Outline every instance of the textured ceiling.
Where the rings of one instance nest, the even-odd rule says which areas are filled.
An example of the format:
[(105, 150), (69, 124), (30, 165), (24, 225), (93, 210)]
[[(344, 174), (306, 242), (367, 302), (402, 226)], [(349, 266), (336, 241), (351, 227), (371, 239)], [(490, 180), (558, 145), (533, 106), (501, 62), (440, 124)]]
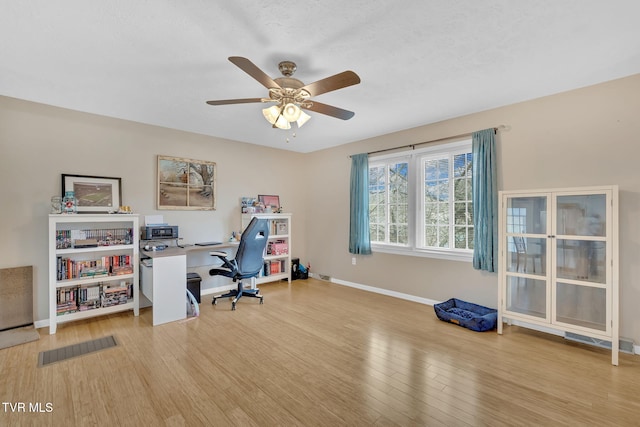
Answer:
[[(260, 2), (253, 0), (173, 0), (1, 0), (0, 5), (0, 94), (50, 105), (294, 151), (308, 152), (622, 77), (640, 73), (640, 2), (636, 0), (482, 0), (435, 1), (331, 0)], [(261, 115), (262, 104), (207, 106), (205, 100), (266, 97), (266, 89), (226, 59), (230, 56), (245, 56), (272, 77), (279, 77), (277, 62), (291, 59), (299, 65), (295, 77), (309, 83), (346, 70), (353, 70), (363, 79), (361, 84), (319, 96), (317, 101), (356, 112), (348, 122), (311, 112), (312, 119), (295, 133), (271, 128)]]

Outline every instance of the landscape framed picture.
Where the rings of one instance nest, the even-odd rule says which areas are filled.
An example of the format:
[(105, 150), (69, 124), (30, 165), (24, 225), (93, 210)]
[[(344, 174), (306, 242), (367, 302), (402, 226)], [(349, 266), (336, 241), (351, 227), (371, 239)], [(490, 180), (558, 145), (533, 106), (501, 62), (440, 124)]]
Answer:
[(68, 191), (73, 191), (74, 195), (77, 200), (77, 213), (102, 213), (117, 212), (122, 203), (121, 200), (121, 178), (79, 175), (62, 174), (62, 197)]
[(159, 155), (158, 157), (157, 208), (167, 210), (216, 210), (216, 178), (217, 168), (215, 162)]

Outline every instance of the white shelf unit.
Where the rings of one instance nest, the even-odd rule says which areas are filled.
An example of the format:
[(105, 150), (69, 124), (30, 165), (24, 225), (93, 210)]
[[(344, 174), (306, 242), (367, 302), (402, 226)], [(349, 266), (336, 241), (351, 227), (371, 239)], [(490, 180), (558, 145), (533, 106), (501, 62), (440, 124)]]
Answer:
[[(264, 257), (265, 263), (279, 263), (281, 267), (280, 272), (267, 275), (263, 274), (256, 278), (256, 284), (271, 282), (281, 280), (288, 280), (291, 284), (291, 222), (292, 214), (288, 213), (254, 213), (252, 214), (242, 214), (242, 231), (246, 228), (253, 217), (256, 217), (268, 220), (270, 230), (268, 247)], [(286, 245), (286, 253), (273, 254), (269, 252), (269, 247), (274, 248), (273, 244), (279, 243)]]
[[(56, 334), (57, 324), (129, 310), (133, 310), (135, 316), (139, 316), (139, 219), (137, 214), (49, 214), (49, 328), (50, 334)], [(62, 278), (58, 276), (59, 260), (66, 259), (76, 263), (94, 261), (106, 257), (127, 257), (132, 272), (126, 274)], [(75, 289), (91, 285), (102, 285), (96, 304), (96, 308), (66, 313), (58, 315), (58, 290)], [(81, 238), (89, 230), (106, 234), (113, 230), (123, 229), (132, 229), (126, 244), (96, 246), (86, 241), (91, 247), (75, 247), (74, 238)], [(102, 306), (107, 297), (104, 291), (105, 286), (119, 292), (121, 284), (132, 285), (132, 298), (127, 298), (127, 302), (114, 305)], [(58, 248), (58, 237), (65, 236), (66, 245), (71, 247)], [(77, 304), (78, 295), (74, 296)], [(117, 235), (109, 238), (119, 238)]]
[(499, 286), (498, 333), (502, 335), (503, 321), (516, 321), (518, 325), (567, 332), (611, 343), (613, 365), (618, 365), (619, 342), (618, 225), (618, 186), (602, 186), (598, 187), (500, 192), (499, 239)]

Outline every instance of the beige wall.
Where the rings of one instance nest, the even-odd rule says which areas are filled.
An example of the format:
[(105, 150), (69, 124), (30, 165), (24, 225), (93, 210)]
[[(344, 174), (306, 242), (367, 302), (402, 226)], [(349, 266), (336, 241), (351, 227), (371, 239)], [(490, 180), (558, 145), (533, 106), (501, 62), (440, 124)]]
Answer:
[[(293, 213), (293, 255), (304, 258), (305, 227), (300, 217), (306, 207), (304, 187), (299, 179), (290, 179), (303, 173), (303, 155), (295, 153), (87, 114), (4, 97), (0, 97), (0, 234), (0, 268), (27, 265), (34, 265), (34, 313), (36, 321), (48, 319), (47, 232), (50, 197), (61, 192), (61, 174), (97, 175), (122, 178), (123, 203), (131, 206), (136, 214), (162, 214), (167, 223), (180, 225), (180, 234), (186, 242), (227, 239), (233, 230), (241, 229), (240, 197), (261, 194), (278, 194), (286, 210)], [(217, 211), (156, 211), (156, 155), (167, 155), (217, 162)]]
[[(497, 275), (473, 270), (469, 263), (384, 254), (357, 257), (357, 265), (352, 265), (348, 247), (350, 154), (441, 138), (504, 124), (511, 128), (498, 134), (499, 188), (507, 190), (616, 184), (620, 186), (620, 236), (621, 335), (640, 343), (640, 316), (637, 309), (640, 298), (639, 228), (640, 198), (640, 145), (637, 137), (640, 133), (640, 74), (628, 78), (391, 134), (305, 155), (86, 114), (0, 97), (0, 231), (3, 243), (0, 247), (0, 268), (34, 264), (36, 320), (47, 319), (47, 217), (50, 196), (60, 192), (60, 173), (123, 177), (123, 200), (141, 214), (162, 213), (168, 222), (180, 225), (185, 240), (223, 238), (240, 225), (238, 198), (244, 195), (279, 193), (287, 211), (294, 212), (294, 255), (312, 264), (312, 271), (344, 281), (371, 286), (432, 300), (458, 297), (492, 307), (497, 307)], [(215, 161), (218, 165), (218, 209), (213, 212), (155, 211), (155, 158), (159, 154)], [(430, 308), (425, 307), (425, 315), (431, 315)]]
[(456, 297), (497, 308), (497, 275), (473, 270), (470, 263), (376, 253), (370, 256), (357, 256), (357, 265), (352, 265), (348, 248), (349, 182), (350, 164), (349, 155), (461, 134), (504, 124), (511, 129), (499, 132), (497, 139), (500, 190), (550, 188), (616, 184), (620, 186), (620, 241), (621, 335), (640, 343), (640, 262), (638, 256), (640, 244), (640, 168), (638, 164), (640, 157), (640, 116), (640, 74), (630, 77), (578, 90), (453, 119), (310, 154), (308, 162), (312, 176), (323, 178), (310, 181), (309, 189), (313, 197), (312, 208), (307, 211), (307, 251), (314, 271), (336, 279), (395, 291), (426, 299), (441, 300)]

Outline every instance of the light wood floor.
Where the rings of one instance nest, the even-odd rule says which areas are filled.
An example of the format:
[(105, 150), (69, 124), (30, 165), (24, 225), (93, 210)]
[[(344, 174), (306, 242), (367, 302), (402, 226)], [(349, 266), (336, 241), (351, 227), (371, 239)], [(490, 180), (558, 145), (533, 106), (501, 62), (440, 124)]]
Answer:
[[(234, 313), (226, 299), (212, 307), (210, 297), (203, 297), (200, 318), (151, 327), (151, 309), (144, 309), (138, 319), (129, 313), (61, 325), (55, 336), (42, 329), (39, 341), (0, 351), (0, 400), (5, 402), (50, 404), (51, 413), (12, 413), (5, 403), (0, 409), (0, 425), (69, 426), (93, 425), (170, 426), (372, 426), (537, 426), (541, 425), (602, 426), (640, 425), (640, 357), (621, 354), (619, 367), (611, 366), (609, 351), (566, 341), (561, 338), (516, 327), (506, 327), (503, 337), (494, 332), (478, 333), (437, 320), (431, 307), (312, 279), (263, 285), (264, 305), (250, 299), (240, 301)], [(114, 334), (119, 347), (37, 368), (38, 352)]]

